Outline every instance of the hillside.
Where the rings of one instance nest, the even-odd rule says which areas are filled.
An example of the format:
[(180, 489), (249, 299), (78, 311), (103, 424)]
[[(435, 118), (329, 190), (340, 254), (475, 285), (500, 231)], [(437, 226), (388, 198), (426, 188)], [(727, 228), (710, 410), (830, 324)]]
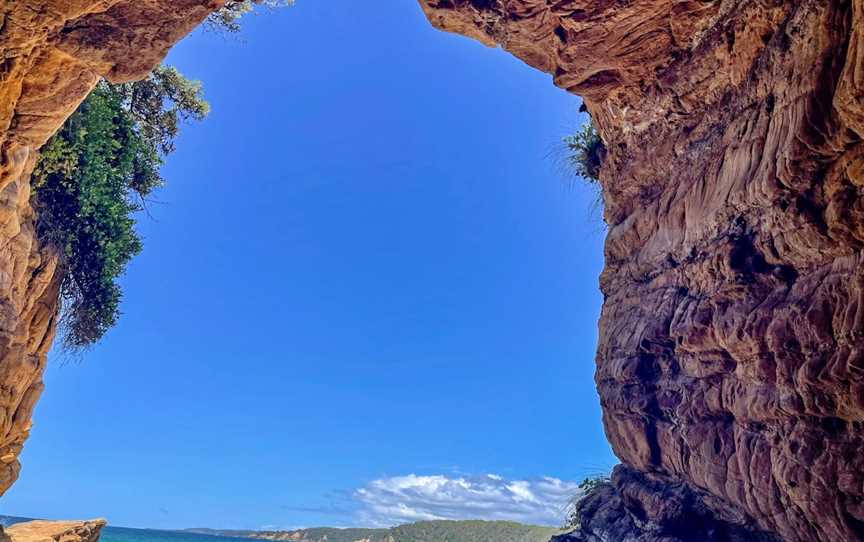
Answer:
[(507, 521), (424, 521), (386, 529), (334, 528), (317, 528), (289, 531), (250, 531), (202, 529), (190, 529), (186, 531), (204, 534), (261, 539), (266, 540), (300, 542), (483, 542), (547, 542), (553, 536), (563, 532), (556, 528), (521, 524)]

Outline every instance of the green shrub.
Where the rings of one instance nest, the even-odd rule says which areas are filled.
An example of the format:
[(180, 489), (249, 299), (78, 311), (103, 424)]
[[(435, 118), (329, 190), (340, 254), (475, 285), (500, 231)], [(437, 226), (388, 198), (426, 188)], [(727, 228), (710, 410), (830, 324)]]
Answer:
[(37, 213), (37, 232), (42, 242), (55, 246), (60, 254), (62, 313), (65, 346), (81, 349), (98, 341), (118, 318), (121, 293), (117, 280), (133, 256), (140, 252), (142, 245), (135, 228), (135, 214), (144, 208), (147, 196), (164, 182), (159, 171), (165, 157), (172, 152), (181, 120), (203, 118), (209, 112), (199, 83), (187, 80), (172, 67), (159, 67), (144, 81), (118, 85), (101, 82), (41, 151), (41, 157), (34, 171), (32, 203)]
[(600, 169), (606, 154), (606, 146), (592, 122), (588, 122), (576, 134), (563, 138), (569, 152), (568, 161), (574, 167), (576, 174), (590, 182), (598, 182)]
[(595, 492), (611, 485), (611, 481), (609, 477), (605, 475), (598, 475), (600, 476), (588, 477), (578, 484), (579, 493), (570, 499), (567, 507), (564, 528), (570, 529), (579, 528), (581, 521), (579, 505), (581, 501)]

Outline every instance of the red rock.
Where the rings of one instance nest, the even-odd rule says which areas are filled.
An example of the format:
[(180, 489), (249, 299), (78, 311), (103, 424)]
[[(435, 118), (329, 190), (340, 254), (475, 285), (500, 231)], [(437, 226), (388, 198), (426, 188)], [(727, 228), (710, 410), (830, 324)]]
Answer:
[[(608, 231), (601, 285), (604, 296), (596, 377), (608, 437), (623, 463), (601, 499), (586, 500), (583, 535), (619, 540), (761, 540), (767, 531), (791, 542), (864, 540), (864, 272), (861, 265), (864, 242), (864, 107), (864, 0), (419, 0), (432, 24), (503, 48), (554, 77), (554, 83), (583, 97), (609, 149), (601, 175)], [(56, 323), (57, 297), (56, 256), (35, 241), (28, 178), (39, 148), (77, 106), (100, 75), (121, 81), (141, 76), (166, 53), (166, 49), (220, 4), (215, 0), (30, 0), (0, 3), (0, 46), (4, 59), (0, 85), (0, 493), (14, 481)]]
[[(631, 528), (628, 540), (725, 540), (718, 532), (695, 539), (661, 525), (675, 525), (667, 513), (683, 501), (700, 502), (718, 518), (734, 518), (733, 525), (774, 533), (789, 541), (864, 541), (864, 292), (864, 204), (860, 195), (864, 181), (864, 43), (864, 1), (836, 1), (542, 0), (420, 0), (424, 11), (435, 26), (499, 45), (531, 65), (553, 75), (555, 84), (582, 96), (609, 149), (601, 175), (608, 231), (601, 285), (604, 296), (596, 374), (607, 435), (625, 467), (610, 490), (617, 501), (586, 519), (593, 530), (624, 541), (622, 530), (603, 530), (613, 508)], [(704, 516), (681, 512), (684, 523)]]

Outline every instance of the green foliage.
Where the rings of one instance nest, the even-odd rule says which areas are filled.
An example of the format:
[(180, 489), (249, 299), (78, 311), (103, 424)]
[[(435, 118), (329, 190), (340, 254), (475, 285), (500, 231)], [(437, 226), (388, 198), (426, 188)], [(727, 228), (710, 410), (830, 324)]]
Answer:
[(593, 123), (589, 122), (582, 127), (577, 133), (564, 138), (564, 142), (569, 152), (568, 161), (574, 167), (576, 174), (590, 182), (598, 182), (600, 169), (605, 158), (606, 148), (604, 143)]
[(608, 476), (603, 475), (599, 476), (591, 477), (585, 479), (577, 485), (584, 496), (596, 490), (609, 484), (611, 479)]
[(393, 542), (547, 542), (553, 535), (562, 534), (561, 530), (555, 528), (527, 525), (506, 521), (475, 521), (425, 521), (391, 528), (390, 532)]
[(594, 493), (610, 485), (611, 481), (606, 474), (587, 478), (578, 484), (579, 493), (570, 499), (568, 504), (564, 527), (570, 529), (579, 527), (580, 523), (580, 517), (578, 504), (585, 498)]
[(208, 113), (208, 105), (203, 99), (200, 84), (183, 78), (173, 67), (159, 67), (144, 81), (117, 85), (101, 82), (42, 150), (33, 175), (33, 205), (37, 212), (37, 231), (41, 240), (56, 247), (61, 257), (64, 340), (67, 347), (82, 348), (97, 342), (118, 318), (121, 293), (117, 280), (129, 262), (142, 249), (141, 239), (135, 231), (135, 213), (144, 209), (146, 197), (164, 182), (159, 171), (165, 157), (172, 152), (181, 121), (189, 118), (199, 120)]
[(205, 529), (197, 529), (193, 531), (226, 536), (245, 537), (269, 540), (296, 540), (300, 542), (355, 542), (359, 540), (369, 540), (373, 542), (547, 542), (553, 536), (567, 531), (561, 529), (523, 524), (507, 521), (481, 521), (477, 520), (459, 521), (424, 521), (388, 528), (370, 529), (350, 528), (346, 529), (328, 528), (315, 528), (292, 531), (224, 531)]
[(210, 14), (204, 23), (205, 27), (212, 30), (219, 30), (231, 33), (236, 33), (240, 31), (241, 27), (239, 22), (240, 18), (252, 11), (256, 5), (260, 5), (271, 8), (288, 6), (293, 4), (293, 0), (230, 0), (225, 3), (223, 7)]

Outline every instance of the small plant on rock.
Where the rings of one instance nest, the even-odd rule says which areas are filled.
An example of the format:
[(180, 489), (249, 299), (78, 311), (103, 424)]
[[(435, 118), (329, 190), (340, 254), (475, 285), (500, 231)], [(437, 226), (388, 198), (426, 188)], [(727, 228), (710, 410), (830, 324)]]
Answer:
[(604, 143), (593, 123), (588, 121), (577, 133), (564, 138), (564, 142), (569, 152), (568, 160), (575, 170), (576, 174), (590, 182), (595, 183), (599, 181), (599, 175), (606, 153), (606, 148)]
[(611, 481), (609, 477), (605, 475), (600, 475), (586, 478), (578, 484), (579, 492), (571, 498), (567, 505), (564, 526), (565, 529), (575, 529), (580, 527), (581, 519), (579, 504), (582, 500), (594, 493), (610, 485)]

